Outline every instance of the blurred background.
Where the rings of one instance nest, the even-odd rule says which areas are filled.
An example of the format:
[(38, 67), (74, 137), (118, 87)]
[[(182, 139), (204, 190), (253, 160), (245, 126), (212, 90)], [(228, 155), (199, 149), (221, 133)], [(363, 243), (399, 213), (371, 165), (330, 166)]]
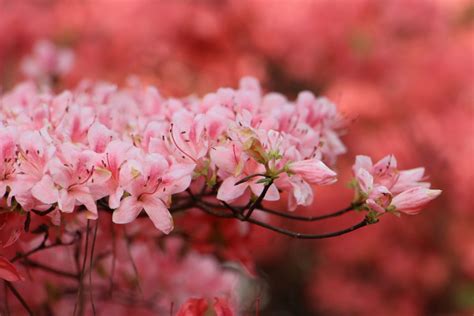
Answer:
[[(221, 0), (196, 1), (122, 0), (0, 0), (0, 85), (3, 92), (22, 80), (20, 62), (42, 38), (75, 51), (75, 62), (72, 71), (60, 83), (63, 88), (73, 87), (83, 78), (107, 80), (123, 84), (131, 73), (147, 83), (156, 84), (165, 96), (201, 95), (222, 86), (236, 86), (240, 77), (248, 74), (260, 79), (265, 91), (279, 91), (293, 98), (302, 89), (332, 98), (350, 122), (348, 133), (343, 139), (349, 150), (336, 167), (342, 174), (338, 185), (318, 190), (315, 205), (299, 212), (310, 214), (346, 206), (353, 196), (345, 185), (350, 179), (350, 166), (356, 154), (367, 154), (377, 159), (389, 153), (395, 154), (402, 169), (425, 166), (433, 186), (445, 192), (417, 217), (388, 218), (377, 225), (333, 240), (313, 241), (292, 240), (259, 230), (248, 246), (269, 292), (261, 315), (466, 315), (474, 312), (474, 35), (474, 2), (467, 0)], [(352, 219), (348, 216), (324, 225), (342, 225)], [(301, 225), (296, 228), (316, 230), (323, 225), (313, 225), (309, 228)]]

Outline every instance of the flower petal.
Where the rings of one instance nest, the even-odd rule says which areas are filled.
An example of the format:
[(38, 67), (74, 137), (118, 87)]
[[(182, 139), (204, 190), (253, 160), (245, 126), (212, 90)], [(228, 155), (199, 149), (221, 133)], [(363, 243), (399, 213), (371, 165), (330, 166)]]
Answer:
[(113, 212), (112, 221), (118, 224), (124, 224), (132, 222), (138, 216), (140, 212), (143, 208), (142, 203), (138, 202), (136, 198), (132, 196), (129, 196), (122, 200), (119, 208)]
[(0, 279), (2, 279), (11, 282), (19, 281), (24, 279), (22, 275), (20, 274), (16, 268), (10, 261), (5, 258), (1, 256), (0, 257)]
[(55, 187), (52, 179), (49, 175), (45, 175), (39, 182), (34, 185), (31, 192), (34, 197), (40, 201), (47, 204), (52, 204), (58, 201), (58, 191)]
[(217, 199), (224, 201), (231, 201), (243, 195), (249, 184), (245, 183), (244, 183), (237, 185), (234, 184), (239, 181), (239, 179), (231, 176), (224, 180), (219, 188), (217, 195)]
[(169, 211), (164, 204), (158, 197), (154, 196), (147, 196), (143, 204), (145, 211), (148, 215), (157, 229), (158, 229), (164, 233), (167, 234), (173, 230), (174, 226), (172, 217)]

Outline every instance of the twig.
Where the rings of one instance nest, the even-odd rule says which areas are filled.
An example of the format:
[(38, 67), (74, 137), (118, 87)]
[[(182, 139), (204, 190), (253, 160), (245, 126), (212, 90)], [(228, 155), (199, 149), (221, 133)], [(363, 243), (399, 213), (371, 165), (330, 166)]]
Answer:
[(244, 217), (246, 219), (248, 219), (252, 214), (256, 207), (258, 207), (261, 203), (266, 195), (269, 189), (273, 183), (273, 179), (270, 179), (268, 183), (264, 186), (264, 188), (262, 192), (254, 202), (250, 206), (247, 213)]
[(76, 315), (77, 308), (79, 304), (79, 301), (81, 301), (79, 308), (80, 308), (79, 313), (81, 315), (82, 315), (83, 305), (83, 290), (83, 280), (88, 253), (89, 240), (89, 236), (90, 220), (87, 220), (86, 233), (86, 240), (85, 247), (84, 256), (82, 264), (81, 272), (79, 276), (79, 287), (77, 295), (76, 302), (74, 308), (73, 315)]
[(35, 314), (33, 312), (24, 299), (21, 295), (11, 283), (7, 281), (5, 281), (6, 285), (9, 289), (11, 291), (21, 304), (28, 313), (31, 316)]
[(48, 209), (44, 211), (42, 211), (31, 209), (31, 211), (35, 214), (39, 216), (44, 216), (50, 213), (56, 209), (56, 206), (52, 205), (54, 206), (52, 206)]
[(60, 269), (53, 268), (42, 263), (26, 258), (22, 259), (22, 263), (28, 266), (33, 268), (37, 268), (63, 277), (71, 278), (75, 280), (77, 280), (78, 276), (77, 274), (71, 272), (59, 270)]
[(256, 220), (250, 217), (247, 221), (261, 227), (283, 234), (294, 238), (301, 239), (321, 239), (334, 237), (346, 234), (366, 226), (370, 224), (367, 218), (365, 218), (357, 224), (348, 228), (342, 230), (329, 233), (321, 234), (308, 234), (297, 232), (292, 231), (282, 228), (270, 225), (266, 223)]
[[(90, 257), (89, 274), (89, 285), (91, 289), (92, 289), (92, 277), (93, 259), (94, 253), (96, 240), (98, 227), (99, 225), (99, 219), (97, 219), (95, 225), (93, 239), (92, 244)], [(92, 290), (91, 290), (89, 292), (90, 296), (91, 304), (93, 312), (93, 315), (96, 315), (96, 311), (93, 296)]]
[(286, 213), (274, 210), (261, 206), (257, 208), (257, 211), (261, 211), (267, 213), (285, 218), (292, 220), (305, 221), (310, 221), (308, 222), (322, 220), (329, 218), (336, 217), (344, 214), (356, 208), (358, 206), (354, 205), (351, 205), (341, 210), (335, 212), (317, 216), (305, 216), (288, 213)]

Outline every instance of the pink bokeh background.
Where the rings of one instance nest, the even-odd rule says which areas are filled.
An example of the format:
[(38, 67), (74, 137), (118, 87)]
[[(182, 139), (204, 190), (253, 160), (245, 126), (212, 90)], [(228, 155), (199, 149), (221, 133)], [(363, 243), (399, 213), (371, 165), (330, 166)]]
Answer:
[[(388, 153), (394, 153), (405, 168), (425, 166), (433, 186), (443, 190), (442, 196), (416, 217), (394, 218), (359, 232), (333, 240), (315, 241), (291, 240), (262, 231), (248, 244), (257, 263), (257, 269), (269, 287), (269, 298), (262, 315), (456, 315), (474, 310), (474, 104), (474, 4), (466, 0), (306, 0), (284, 1), (246, 0), (236, 1), (163, 1), (131, 0), (65, 1), (43, 0), (19, 1), (0, 0), (0, 85), (4, 92), (22, 79), (20, 62), (38, 40), (46, 39), (75, 51), (75, 67), (60, 83), (61, 87), (72, 87), (83, 78), (107, 80), (123, 84), (131, 74), (144, 81), (156, 84), (164, 95), (182, 96), (194, 93), (201, 95), (222, 86), (236, 86), (240, 76), (251, 75), (260, 79), (265, 90), (276, 90), (292, 97), (300, 90), (310, 90), (333, 99), (350, 122), (347, 135), (343, 139), (350, 151), (338, 161), (337, 169), (341, 173), (339, 185), (318, 190), (314, 207), (301, 210), (301, 214), (312, 214), (346, 205), (352, 197), (345, 184), (350, 178), (350, 165), (355, 154), (367, 154), (379, 158)], [(343, 225), (347, 220), (333, 220), (330, 224)], [(324, 229), (324, 225), (310, 225), (311, 229)]]

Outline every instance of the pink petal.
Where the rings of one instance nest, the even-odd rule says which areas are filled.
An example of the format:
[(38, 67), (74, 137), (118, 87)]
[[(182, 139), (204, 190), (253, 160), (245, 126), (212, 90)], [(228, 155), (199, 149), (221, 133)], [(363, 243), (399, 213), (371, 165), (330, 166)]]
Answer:
[[(306, 182), (302, 180), (298, 181), (298, 180), (294, 181), (292, 178), (291, 184), (293, 188), (293, 194), (291, 195), (294, 199), (292, 202), (294, 201), (296, 205), (293, 205), (293, 210), (297, 205), (301, 205), (306, 206), (311, 205), (313, 201), (313, 190), (311, 186)], [(294, 178), (296, 177), (291, 177)]]
[(311, 184), (324, 185), (332, 184), (337, 181), (337, 174), (318, 159), (314, 158), (295, 162), (291, 164), (290, 169), (295, 174), (299, 175), (305, 180)]
[(46, 174), (39, 182), (34, 185), (31, 192), (34, 197), (40, 201), (47, 204), (52, 204), (58, 201), (58, 190), (54, 185), (53, 181), (51, 177)]
[[(276, 201), (280, 199), (280, 195), (278, 190), (274, 183), (272, 184), (265, 195), (264, 200), (269, 201)], [(264, 184), (260, 184), (254, 183), (250, 185), (250, 187), (253, 193), (258, 196), (262, 193), (264, 188)]]
[(232, 146), (227, 147), (221, 146), (214, 147), (210, 151), (211, 161), (213, 161), (218, 168), (228, 173), (233, 174), (235, 171), (238, 163), (237, 154), (233, 149)]
[(243, 195), (248, 186), (248, 183), (244, 183), (237, 185), (234, 184), (239, 181), (239, 179), (231, 176), (231, 177), (226, 178), (222, 183), (218, 190), (217, 197), (217, 199), (224, 201), (231, 201)]
[(369, 156), (360, 155), (356, 156), (355, 163), (354, 162), (353, 171), (355, 175), (359, 169), (364, 169), (369, 171), (373, 168), (372, 167), (373, 164), (371, 159)]
[(59, 193), (58, 206), (60, 210), (64, 212), (69, 213), (73, 212), (75, 205), (75, 199), (73, 195), (68, 193), (69, 192), (65, 189), (61, 189)]
[(109, 206), (111, 209), (115, 209), (119, 207), (120, 205), (120, 200), (123, 195), (124, 191), (122, 188), (118, 187), (113, 193), (109, 195)]
[(107, 146), (112, 139), (113, 135), (112, 131), (102, 124), (96, 122), (90, 127), (87, 136), (90, 148), (94, 151), (98, 153), (104, 152)]
[(150, 219), (151, 219), (156, 228), (163, 232), (163, 233), (167, 234), (173, 230), (174, 226), (172, 217), (169, 211), (164, 204), (158, 197), (154, 196), (147, 196), (146, 200), (144, 201), (143, 206)]
[(73, 194), (75, 199), (84, 205), (90, 213), (87, 217), (90, 219), (97, 219), (98, 215), (97, 208), (97, 206), (88, 188), (83, 187), (75, 190), (74, 190)]
[(6, 188), (7, 186), (5, 182), (0, 182), (0, 197), (3, 197), (4, 196), (6, 192)]
[(370, 172), (363, 168), (359, 168), (355, 173), (356, 179), (359, 185), (359, 187), (364, 193), (368, 194), (372, 191), (374, 182), (373, 176), (370, 173)]
[(4, 257), (0, 256), (0, 279), (7, 280), (5, 281), (13, 282), (17, 281), (24, 280), (23, 276), (19, 273), (15, 266), (8, 260)]
[(128, 196), (122, 200), (119, 208), (113, 212), (112, 221), (118, 224), (125, 224), (133, 221), (138, 216), (140, 212), (143, 208), (142, 203), (138, 202), (136, 198), (132, 196)]

